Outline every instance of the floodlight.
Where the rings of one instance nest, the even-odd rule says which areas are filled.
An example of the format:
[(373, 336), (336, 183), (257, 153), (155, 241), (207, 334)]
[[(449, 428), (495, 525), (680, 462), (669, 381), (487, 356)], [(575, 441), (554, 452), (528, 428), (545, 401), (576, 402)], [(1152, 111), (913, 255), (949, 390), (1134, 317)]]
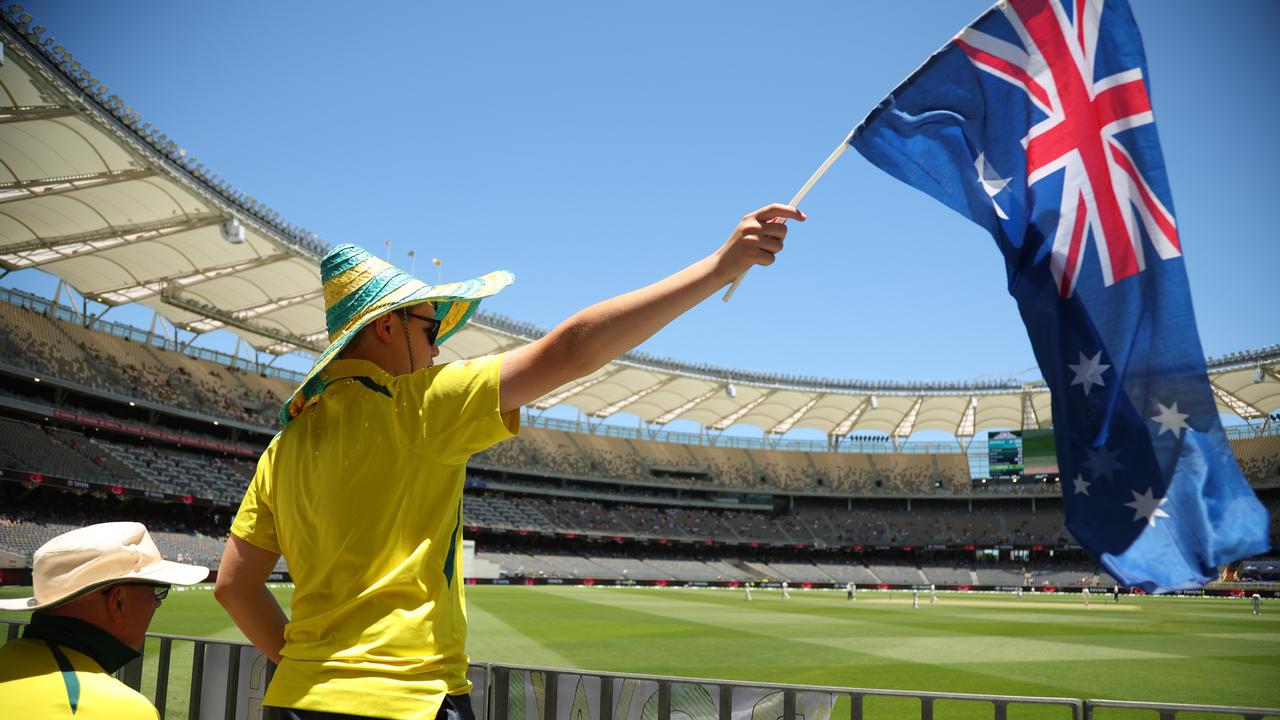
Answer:
[(220, 228), (222, 237), (225, 241), (231, 244), (243, 244), (245, 241), (245, 230), (243, 225), (235, 218), (230, 218), (222, 224)]

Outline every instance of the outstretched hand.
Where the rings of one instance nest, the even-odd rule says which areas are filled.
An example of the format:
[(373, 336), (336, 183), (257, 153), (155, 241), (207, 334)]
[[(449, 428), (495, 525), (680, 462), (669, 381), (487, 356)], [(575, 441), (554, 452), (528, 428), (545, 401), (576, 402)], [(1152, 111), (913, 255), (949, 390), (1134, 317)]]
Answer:
[(767, 266), (774, 262), (776, 254), (782, 250), (787, 232), (786, 221), (790, 219), (804, 221), (806, 217), (803, 212), (791, 206), (775, 203), (763, 207), (744, 216), (734, 229), (727, 241), (715, 254), (717, 273), (726, 284), (756, 265)]

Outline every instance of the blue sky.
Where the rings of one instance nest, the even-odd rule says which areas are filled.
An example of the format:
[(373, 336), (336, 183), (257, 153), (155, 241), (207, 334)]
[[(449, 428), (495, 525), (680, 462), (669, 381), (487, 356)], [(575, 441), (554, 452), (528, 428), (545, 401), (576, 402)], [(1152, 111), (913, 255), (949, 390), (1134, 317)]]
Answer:
[[(358, 242), (378, 251), (392, 238), (393, 260), (408, 267), (407, 250), (417, 251), (419, 275), (435, 279), (428, 258), (441, 257), (446, 278), (470, 277), (500, 267), (517, 273), (517, 285), (486, 304), (488, 310), (548, 327), (589, 303), (650, 282), (716, 249), (741, 214), (767, 202), (787, 200), (859, 119), (926, 57), (987, 7), (985, 0), (896, 2), (400, 3), (364, 7), (351, 3), (77, 3), (25, 2), (28, 11), (114, 92), (216, 173), (332, 242)], [(992, 240), (981, 229), (848, 152), (802, 204), (810, 222), (795, 226), (777, 266), (752, 272), (732, 302), (707, 301), (642, 347), (652, 354), (751, 369), (845, 378), (914, 380), (979, 378), (1027, 371), (1035, 364)], [(1211, 356), (1280, 342), (1273, 304), (1280, 240), (1271, 219), (1273, 169), (1280, 164), (1273, 42), (1280, 33), (1280, 3), (1266, 1), (1132, 0), (1147, 49), (1152, 93), (1204, 348)], [(48, 278), (24, 271), (3, 283), (49, 292)]]

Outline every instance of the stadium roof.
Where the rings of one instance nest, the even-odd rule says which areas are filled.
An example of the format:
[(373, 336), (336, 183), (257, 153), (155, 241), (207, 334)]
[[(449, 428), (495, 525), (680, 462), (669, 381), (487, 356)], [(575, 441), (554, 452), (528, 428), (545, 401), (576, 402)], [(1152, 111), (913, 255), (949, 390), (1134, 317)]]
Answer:
[[(4, 10), (0, 33), (4, 44), (0, 78), (0, 265), (6, 272), (34, 267), (62, 278), (85, 297), (109, 305), (137, 302), (152, 308), (178, 327), (196, 333), (228, 328), (258, 350), (278, 355), (298, 350), (316, 352), (326, 344), (318, 262), (327, 246), (321, 239), (231, 185), (144, 119), (34, 24), (18, 5)], [(926, 428), (968, 437), (987, 429), (1044, 427), (1051, 424), (1050, 396), (1043, 382), (893, 382), (794, 377), (665, 360), (634, 353), (534, 403), (535, 411), (565, 403), (600, 421), (622, 411), (659, 426), (678, 419), (693, 420), (713, 433), (743, 423), (780, 436), (794, 428), (812, 428), (837, 437), (860, 431), (880, 431), (901, 439)], [(1249, 420), (1266, 417), (1280, 407), (1280, 345), (1211, 361), (1210, 377), (1221, 410)], [(512, 348), (541, 333), (536, 328), (503, 318), (481, 315), (442, 349), (442, 360), (477, 356)]]

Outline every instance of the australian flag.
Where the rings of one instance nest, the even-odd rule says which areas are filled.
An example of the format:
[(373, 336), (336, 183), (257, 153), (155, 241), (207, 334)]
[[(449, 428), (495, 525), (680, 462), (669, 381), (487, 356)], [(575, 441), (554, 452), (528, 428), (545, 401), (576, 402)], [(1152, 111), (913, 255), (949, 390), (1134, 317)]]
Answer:
[(1007, 0), (990, 9), (936, 53), (866, 117), (848, 142), (878, 167), (929, 194), (990, 231), (1005, 259), (1009, 291), (1016, 300), (1050, 393), (1068, 530), (1120, 582), (1155, 593), (1197, 587), (1215, 578), (1220, 565), (1268, 550), (1268, 515), (1240, 471), (1221, 425), (1195, 324), (1170, 189), (1153, 118), (1146, 63), (1137, 26), (1126, 0)]

